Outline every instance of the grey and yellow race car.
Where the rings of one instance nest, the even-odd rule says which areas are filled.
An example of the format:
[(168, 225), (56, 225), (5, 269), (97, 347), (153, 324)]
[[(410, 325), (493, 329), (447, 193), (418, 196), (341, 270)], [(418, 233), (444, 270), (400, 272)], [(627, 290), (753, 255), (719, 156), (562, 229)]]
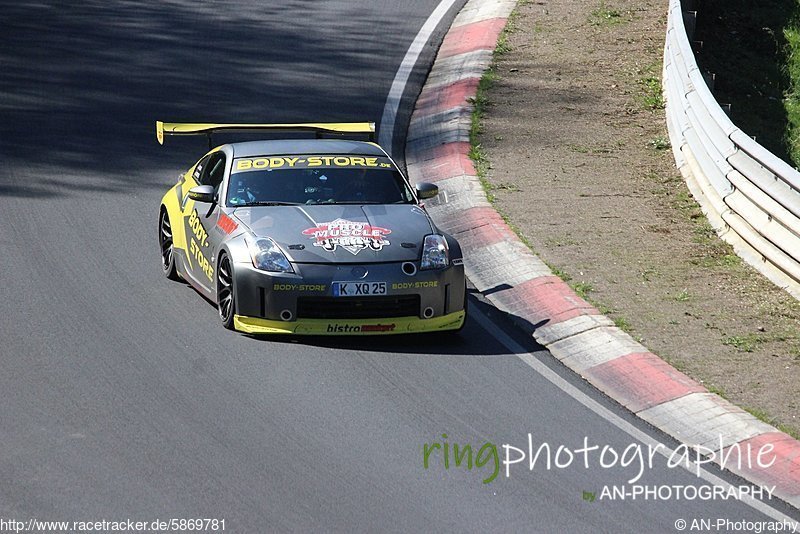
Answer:
[(374, 123), (312, 124), (201, 124), (156, 122), (158, 142), (163, 143), (165, 135), (209, 135), (221, 132), (311, 132), (316, 137), (250, 141), (225, 144), (208, 151), (163, 197), (159, 215), (159, 240), (163, 272), (171, 280), (183, 279), (217, 305), (224, 327), (251, 334), (313, 334), (326, 335), (393, 334), (460, 330), (466, 321), (466, 290), (461, 248), (455, 239), (437, 229), (420, 201), (438, 194), (437, 186), (423, 182), (412, 187), (387, 153), (375, 143), (356, 139), (359, 135), (374, 136)]

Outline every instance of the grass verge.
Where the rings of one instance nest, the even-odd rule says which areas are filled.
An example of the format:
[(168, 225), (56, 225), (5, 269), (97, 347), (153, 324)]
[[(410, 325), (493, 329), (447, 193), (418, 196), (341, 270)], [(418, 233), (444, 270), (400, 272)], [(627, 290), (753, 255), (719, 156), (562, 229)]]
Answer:
[[(471, 99), (472, 107), (469, 130), (470, 149), (469, 153), (479, 180), (491, 205), (523, 243), (536, 253), (536, 248), (512, 222), (499, 204), (506, 197), (505, 192), (516, 190), (514, 183), (505, 183), (498, 180), (490, 160), (491, 144), (485, 133), (484, 124), (494, 112), (494, 90), (504, 91), (506, 84), (504, 80), (506, 69), (504, 56), (517, 46), (517, 38), (508, 38), (515, 31), (523, 32), (515, 25), (509, 25), (503, 32), (494, 53), (494, 60), (480, 79), (475, 96)], [(693, 242), (699, 246), (693, 252), (690, 263), (715, 270), (741, 266), (729, 246), (722, 244), (679, 178), (665, 178), (653, 169), (651, 179), (663, 184), (664, 196), (680, 218), (685, 217), (691, 223)], [(633, 317), (630, 322), (624, 315), (625, 311), (611, 308), (598, 301), (603, 287), (596, 289), (590, 284), (597, 281), (582, 274), (575, 281), (572, 277), (576, 272), (570, 273), (545, 261), (553, 273), (571, 286), (575, 293), (612, 320), (617, 327), (628, 333), (642, 344), (652, 344), (647, 327), (640, 317)], [(628, 94), (636, 107), (631, 107), (629, 101), (625, 107), (644, 116), (659, 115), (664, 104), (661, 94), (660, 64), (642, 61), (639, 66), (625, 71)], [(761, 334), (749, 335), (736, 329), (727, 329), (719, 332), (718, 343), (736, 351), (736, 358), (749, 358), (748, 351), (767, 350), (762, 348), (773, 341)], [(670, 149), (669, 141), (664, 134), (652, 133), (640, 141), (639, 148), (648, 147), (655, 154)], [(698, 300), (700, 293), (678, 287), (663, 296), (667, 299), (685, 304), (688, 310)], [(591, 154), (610, 150), (603, 146), (577, 145), (569, 146), (575, 152)], [(643, 268), (642, 277), (644, 282), (658, 273), (652, 268)], [(669, 357), (668, 351), (659, 351), (663, 358), (680, 369), (680, 361)], [(648, 336), (647, 341), (637, 333), (639, 325), (642, 333)], [(494, 134), (494, 141), (501, 141), (504, 135)], [(677, 316), (669, 323), (676, 327), (679, 323)], [(795, 352), (795, 360), (800, 362), (800, 352)], [(792, 430), (784, 425), (781, 430)], [(559, 237), (557, 243), (564, 241)]]
[[(495, 60), (493, 60), (480, 79), (475, 96), (469, 100), (473, 107), (470, 119), (470, 150), (468, 154), (473, 163), (477, 176), (490, 204), (514, 233), (532, 252), (536, 253), (535, 248), (528, 238), (513, 223), (505, 212), (498, 206), (493, 191), (504, 188), (504, 185), (497, 186), (488, 179), (491, 165), (480, 143), (483, 119), (490, 104), (488, 93), (498, 79)], [(594, 289), (591, 283), (573, 280), (571, 275), (560, 268), (545, 261), (540, 257), (555, 276), (560, 278), (569, 285), (578, 295), (605, 315), (616, 313), (613, 309), (593, 299), (589, 295)], [(496, 58), (512, 50), (507, 36), (517, 30), (518, 12), (516, 8), (510, 15), (506, 24), (498, 39), (493, 55)], [(630, 334), (634, 329), (624, 317), (615, 317), (614, 321), (617, 327)], [(597, 11), (602, 15), (608, 15), (612, 18), (616, 18), (614, 13)], [(526, 4), (526, 0), (521, 0), (518, 6)], [(600, 4), (603, 9), (606, 5)]]

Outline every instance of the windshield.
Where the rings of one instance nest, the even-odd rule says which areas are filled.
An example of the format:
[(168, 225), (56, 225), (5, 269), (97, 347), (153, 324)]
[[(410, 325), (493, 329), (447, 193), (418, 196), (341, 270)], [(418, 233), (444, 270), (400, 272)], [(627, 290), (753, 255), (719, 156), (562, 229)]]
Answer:
[(271, 156), (258, 158), (242, 158), (234, 161), (227, 193), (227, 201), (230, 206), (260, 205), (373, 204), (412, 203), (414, 197), (402, 176), (394, 167), (388, 158), (349, 156)]

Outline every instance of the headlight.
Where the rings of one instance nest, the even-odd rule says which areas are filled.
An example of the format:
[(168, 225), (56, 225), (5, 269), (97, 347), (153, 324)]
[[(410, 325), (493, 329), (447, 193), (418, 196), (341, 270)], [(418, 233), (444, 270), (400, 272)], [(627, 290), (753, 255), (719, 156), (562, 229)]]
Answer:
[(287, 258), (273, 240), (269, 238), (261, 238), (247, 237), (246, 241), (252, 260), (254, 266), (258, 269), (271, 272), (283, 272), (294, 273), (293, 269)]
[(422, 255), (421, 266), (421, 270), (445, 268), (449, 263), (449, 252), (446, 240), (443, 236), (434, 234), (425, 237)]

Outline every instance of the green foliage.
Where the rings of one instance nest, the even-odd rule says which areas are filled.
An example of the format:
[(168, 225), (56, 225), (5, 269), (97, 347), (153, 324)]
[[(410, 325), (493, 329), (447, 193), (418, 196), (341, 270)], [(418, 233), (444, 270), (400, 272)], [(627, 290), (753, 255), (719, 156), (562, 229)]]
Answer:
[(589, 283), (585, 282), (577, 282), (572, 285), (574, 291), (582, 298), (586, 299), (588, 294), (594, 290), (593, 286)]
[(614, 321), (615, 326), (627, 333), (629, 333), (632, 331), (632, 327), (626, 319), (622, 317), (616, 317)]
[(747, 335), (733, 336), (726, 338), (723, 342), (723, 344), (735, 347), (739, 352), (753, 352), (757, 346), (759, 344), (763, 341), (757, 334), (748, 334)]
[(607, 6), (604, 2), (600, 2), (599, 6), (590, 13), (589, 17), (589, 21), (592, 25), (604, 27), (614, 26), (624, 22), (623, 14), (620, 10)]
[(800, 439), (800, 433), (793, 428), (780, 423), (763, 410), (749, 407), (743, 407), (746, 411), (758, 419), (766, 423), (774, 426), (779, 430), (787, 434), (796, 439)]
[(786, 136), (789, 155), (796, 166), (800, 166), (800, 17), (796, 17), (784, 30), (784, 36), (787, 42), (786, 47), (786, 58), (785, 69), (789, 84), (783, 103), (788, 122)]
[(686, 302), (690, 300), (691, 296), (687, 289), (683, 289), (682, 291), (677, 294), (674, 298), (677, 302)]
[(669, 141), (666, 137), (660, 136), (653, 139), (648, 142), (649, 147), (655, 150), (659, 151), (668, 149), (671, 146)]
[(660, 77), (653, 75), (649, 75), (640, 79), (639, 83), (642, 87), (642, 101), (645, 107), (650, 110), (657, 110), (665, 108), (665, 101), (663, 97), (662, 88)]

